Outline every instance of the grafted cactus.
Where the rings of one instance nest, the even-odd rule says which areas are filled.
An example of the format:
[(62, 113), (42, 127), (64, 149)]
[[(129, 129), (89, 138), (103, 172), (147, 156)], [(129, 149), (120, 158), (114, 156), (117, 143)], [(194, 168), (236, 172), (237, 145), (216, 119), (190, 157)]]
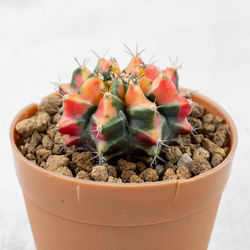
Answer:
[(132, 58), (129, 64), (122, 73), (117, 62), (114, 58), (109, 59), (99, 58), (97, 65), (93, 73), (88, 70), (84, 64), (73, 72), (72, 80), (70, 84), (64, 84), (60, 86), (61, 91), (65, 94), (63, 107), (64, 111), (61, 119), (59, 123), (60, 132), (67, 135), (65, 141), (66, 145), (75, 145), (97, 153), (105, 162), (117, 156), (127, 156), (147, 162), (151, 162), (159, 155), (162, 144), (179, 133), (187, 133), (191, 131), (191, 127), (186, 118), (191, 112), (191, 107), (188, 100), (178, 93), (178, 82), (177, 69), (172, 67), (162, 71), (153, 64), (145, 64), (140, 57), (140, 53), (132, 54)]

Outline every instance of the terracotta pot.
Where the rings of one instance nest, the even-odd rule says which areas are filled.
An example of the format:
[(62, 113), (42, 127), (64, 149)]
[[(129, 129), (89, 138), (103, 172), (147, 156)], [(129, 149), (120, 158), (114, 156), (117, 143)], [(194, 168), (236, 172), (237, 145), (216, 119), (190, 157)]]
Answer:
[(48, 250), (76, 250), (80, 249), (101, 250), (150, 250), (154, 249), (161, 250), (202, 250), (207, 248), (221, 196), (229, 176), (231, 166), (237, 143), (237, 134), (235, 126), (229, 115), (217, 104), (201, 94), (194, 94), (193, 99), (206, 107), (208, 112), (224, 117), (229, 126), (230, 136), (230, 152), (226, 159), (217, 167), (203, 174), (187, 180), (164, 181), (153, 183), (129, 184), (119, 184), (96, 182), (81, 180), (52, 173), (43, 169), (27, 160), (18, 150), (15, 143), (17, 136), (15, 132), (15, 126), (18, 121), (31, 116), (37, 111), (37, 105), (33, 104), (25, 108), (15, 117), (10, 130), (10, 134), (17, 176), (23, 191), (25, 201), (31, 226), (37, 249)]

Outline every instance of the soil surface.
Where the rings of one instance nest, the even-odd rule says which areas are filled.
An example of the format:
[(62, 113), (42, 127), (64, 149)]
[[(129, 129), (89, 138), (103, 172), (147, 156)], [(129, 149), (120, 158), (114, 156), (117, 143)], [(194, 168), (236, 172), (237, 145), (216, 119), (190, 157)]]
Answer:
[(120, 159), (112, 165), (98, 165), (98, 158), (94, 153), (88, 152), (78, 152), (72, 147), (66, 147), (64, 143), (65, 136), (60, 133), (56, 126), (61, 116), (62, 99), (58, 96), (48, 96), (43, 99), (39, 106), (38, 112), (32, 117), (19, 122), (16, 126), (16, 130), (19, 134), (20, 138), (17, 143), (20, 152), (29, 160), (35, 163), (41, 167), (50, 171), (64, 175), (87, 180), (122, 183), (136, 183), (178, 179), (187, 179), (205, 172), (215, 167), (223, 161), (229, 152), (229, 132), (228, 127), (224, 122), (223, 118), (206, 113), (205, 107), (196, 103), (192, 103), (192, 112), (188, 119), (193, 127), (193, 131), (188, 134), (180, 135), (168, 142), (168, 146), (163, 148), (160, 154), (161, 160), (158, 161), (156, 165), (150, 167), (142, 162), (130, 162), (125, 159)]

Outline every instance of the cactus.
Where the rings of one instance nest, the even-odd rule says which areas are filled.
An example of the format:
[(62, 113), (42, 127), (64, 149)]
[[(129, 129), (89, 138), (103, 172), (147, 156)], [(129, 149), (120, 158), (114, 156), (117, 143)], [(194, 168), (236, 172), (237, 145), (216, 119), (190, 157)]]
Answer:
[(150, 163), (154, 162), (159, 155), (162, 146), (168, 140), (180, 133), (187, 133), (191, 131), (192, 127), (188, 122), (186, 117), (191, 113), (191, 107), (189, 101), (178, 93), (178, 83), (177, 68), (172, 67), (162, 71), (153, 64), (145, 64), (140, 57), (140, 52), (133, 53), (129, 50), (132, 57), (130, 62), (122, 73), (117, 62), (114, 58), (108, 59), (98, 57), (97, 65), (93, 74), (88, 70), (85, 64), (75, 70), (70, 84), (65, 84), (60, 86), (61, 92), (65, 93), (63, 107), (64, 110), (59, 125), (60, 132), (67, 135), (64, 142), (68, 145), (74, 145), (96, 153), (106, 162), (118, 156), (125, 156)]

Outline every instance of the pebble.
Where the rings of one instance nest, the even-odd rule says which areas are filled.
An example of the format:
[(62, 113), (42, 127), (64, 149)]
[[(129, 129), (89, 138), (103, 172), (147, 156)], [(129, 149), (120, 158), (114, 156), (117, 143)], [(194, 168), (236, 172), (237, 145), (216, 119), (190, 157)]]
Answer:
[(98, 165), (93, 167), (90, 175), (93, 180), (97, 181), (101, 181), (106, 182), (108, 178), (108, 174), (107, 169), (105, 166), (101, 165)]
[(187, 167), (188, 168), (192, 167), (191, 166), (192, 161), (193, 161), (191, 157), (186, 153), (182, 155), (179, 159), (177, 163), (177, 165), (178, 167), (183, 166)]
[(201, 147), (195, 150), (194, 151), (193, 156), (193, 160), (203, 160), (201, 159), (208, 160), (210, 156), (209, 150), (208, 152), (205, 148)]
[(192, 177), (190, 176), (192, 176), (190, 171), (189, 168), (188, 168), (184, 166), (181, 166), (177, 168), (176, 173), (177, 177), (180, 179), (188, 179)]
[(181, 157), (182, 153), (179, 147), (175, 146), (169, 146), (171, 147), (167, 147), (164, 152), (165, 152), (165, 155), (166, 159), (173, 163), (177, 163), (178, 159)]
[(133, 183), (141, 183), (145, 181), (137, 175), (133, 175), (130, 177), (130, 181), (128, 182)]
[(191, 171), (196, 175), (198, 175), (211, 169), (212, 168), (209, 162), (205, 160), (201, 161), (197, 160), (193, 160), (192, 164), (191, 165)]
[(52, 166), (65, 167), (67, 167), (69, 163), (69, 159), (66, 156), (62, 155), (50, 155), (47, 160), (46, 165), (47, 169), (48, 168)]
[(44, 97), (41, 102), (39, 106), (39, 110), (44, 111), (51, 115), (56, 113), (61, 106), (62, 104), (62, 98), (60, 96), (54, 95), (50, 95), (45, 97)]
[(178, 178), (175, 172), (172, 168), (168, 168), (165, 172), (164, 177), (163, 175), (163, 180), (173, 180)]
[(90, 176), (89, 175), (86, 171), (82, 170), (78, 172), (76, 176), (76, 178), (81, 179), (90, 180)]
[(132, 162), (127, 161), (123, 159), (119, 159), (121, 160), (118, 160), (117, 165), (118, 163), (118, 167), (120, 170), (120, 171), (124, 172), (122, 171), (130, 170), (135, 171), (136, 169), (136, 164)]
[(128, 183), (130, 182), (130, 179), (132, 175), (136, 175), (136, 173), (134, 171), (130, 170), (126, 170), (122, 172), (121, 177), (123, 181), (123, 182)]
[(146, 182), (154, 182), (159, 180), (159, 177), (155, 169), (149, 168), (146, 169), (138, 176)]
[(110, 176), (109, 175), (108, 180), (107, 182), (114, 183), (122, 183), (122, 179), (120, 178), (116, 178), (112, 176)]

